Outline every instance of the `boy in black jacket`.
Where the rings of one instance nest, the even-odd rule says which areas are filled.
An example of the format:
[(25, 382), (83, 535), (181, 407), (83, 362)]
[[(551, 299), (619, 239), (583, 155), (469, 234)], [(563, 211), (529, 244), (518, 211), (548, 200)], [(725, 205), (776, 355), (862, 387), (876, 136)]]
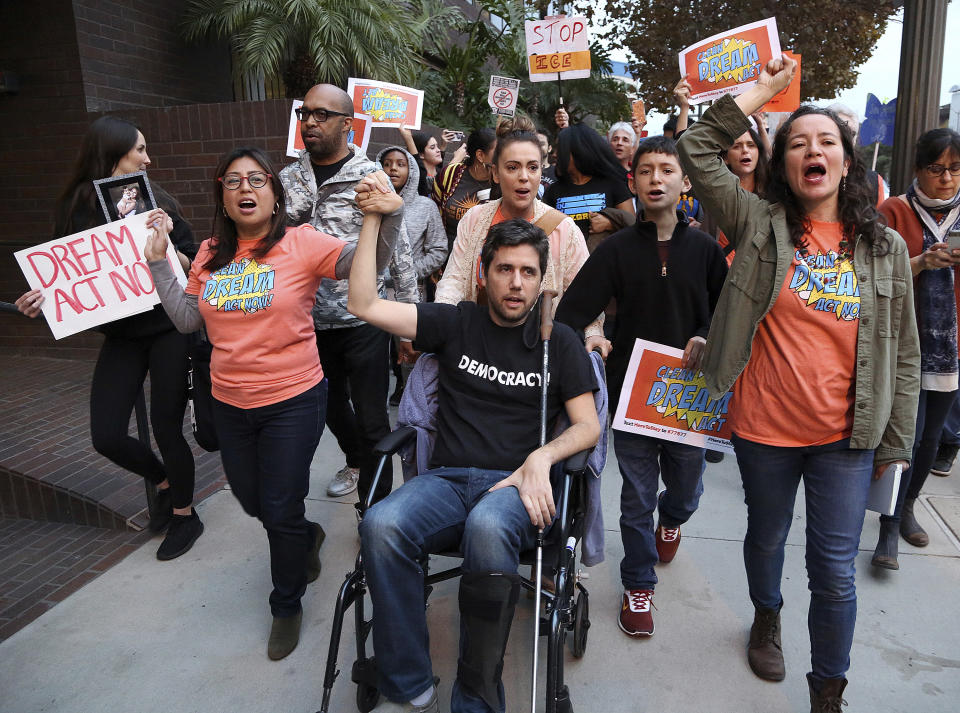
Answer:
[[(556, 320), (582, 330), (612, 298), (617, 300), (617, 318), (612, 351), (607, 363), (611, 411), (615, 412), (635, 339), (640, 338), (684, 350), (684, 368), (698, 369), (711, 318), (728, 270), (721, 248), (708, 234), (690, 227), (686, 218), (675, 209), (681, 193), (691, 188), (681, 168), (674, 140), (655, 136), (640, 143), (632, 163), (633, 185), (642, 212), (635, 225), (619, 231), (598, 246), (565, 293), (556, 313)], [(653, 565), (672, 561), (680, 542), (680, 527), (695, 512), (702, 492), (704, 449), (617, 430), (614, 436), (614, 446), (623, 480), (620, 521), (625, 553), (620, 569), (624, 590), (618, 624), (630, 636), (652, 636), (654, 628), (650, 607), (657, 578)], [(656, 497), (661, 474), (667, 489)], [(653, 511), (659, 511), (659, 523), (654, 530)]]

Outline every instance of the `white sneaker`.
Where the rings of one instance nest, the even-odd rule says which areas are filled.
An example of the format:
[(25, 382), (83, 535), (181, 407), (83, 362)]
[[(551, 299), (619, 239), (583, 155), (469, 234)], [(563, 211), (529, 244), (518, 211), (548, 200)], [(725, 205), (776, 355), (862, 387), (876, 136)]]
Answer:
[(432, 698), (425, 704), (421, 706), (414, 706), (410, 703), (398, 703), (387, 700), (386, 699), (375, 708), (372, 713), (439, 713), (439, 701), (437, 688), (434, 686)]
[(341, 470), (337, 472), (333, 479), (328, 486), (326, 492), (327, 496), (332, 497), (340, 497), (354, 492), (358, 488), (359, 469), (350, 467), (345, 465)]

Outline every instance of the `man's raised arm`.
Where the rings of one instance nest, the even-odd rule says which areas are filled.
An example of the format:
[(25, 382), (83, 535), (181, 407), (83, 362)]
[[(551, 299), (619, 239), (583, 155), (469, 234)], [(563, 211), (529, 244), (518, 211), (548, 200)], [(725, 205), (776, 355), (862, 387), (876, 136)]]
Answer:
[(380, 299), (378, 294), (376, 256), (378, 235), (382, 215), (394, 213), (403, 202), (389, 184), (384, 185), (378, 174), (365, 177), (357, 187), (357, 205), (365, 213), (350, 273), (347, 309), (358, 318), (402, 338), (414, 339), (416, 335), (417, 313), (415, 305)]

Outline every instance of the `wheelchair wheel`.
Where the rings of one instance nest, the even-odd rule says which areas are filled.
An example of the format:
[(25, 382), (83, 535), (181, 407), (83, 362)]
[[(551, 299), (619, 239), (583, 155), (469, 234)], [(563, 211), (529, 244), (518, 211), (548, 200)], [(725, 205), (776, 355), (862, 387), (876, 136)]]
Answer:
[(357, 687), (357, 692), (356, 701), (358, 710), (362, 713), (368, 713), (374, 709), (379, 701), (380, 693), (378, 688), (365, 683), (359, 683)]
[(576, 601), (573, 623), (573, 635), (571, 645), (573, 656), (580, 659), (586, 651), (588, 632), (590, 626), (589, 617), (589, 599), (585, 592), (581, 592)]

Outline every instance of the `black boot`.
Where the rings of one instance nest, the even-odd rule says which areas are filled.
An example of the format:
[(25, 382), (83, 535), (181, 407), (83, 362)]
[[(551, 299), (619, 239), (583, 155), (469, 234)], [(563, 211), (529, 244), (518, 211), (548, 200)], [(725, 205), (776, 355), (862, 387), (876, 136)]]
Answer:
[(811, 713), (842, 713), (842, 706), (847, 704), (842, 695), (848, 681), (844, 678), (825, 679), (819, 682), (808, 672), (807, 677), (811, 707)]
[(916, 547), (926, 547), (929, 543), (929, 536), (916, 520), (914, 513), (914, 509), (915, 499), (907, 498), (903, 506), (900, 524), (900, 533), (907, 542)]
[(873, 556), (871, 562), (873, 566), (891, 570), (899, 570), (898, 557), (898, 527), (897, 523), (889, 521), (881, 520), (880, 527), (880, 532), (877, 545)]
[(460, 585), (459, 600), (462, 629), (461, 656), (458, 662), (458, 679), (463, 686), (485, 701), (492, 710), (501, 710), (503, 706), (501, 677), (503, 666), (503, 659), (520, 587), (520, 577), (516, 574), (494, 573), (463, 574)]

